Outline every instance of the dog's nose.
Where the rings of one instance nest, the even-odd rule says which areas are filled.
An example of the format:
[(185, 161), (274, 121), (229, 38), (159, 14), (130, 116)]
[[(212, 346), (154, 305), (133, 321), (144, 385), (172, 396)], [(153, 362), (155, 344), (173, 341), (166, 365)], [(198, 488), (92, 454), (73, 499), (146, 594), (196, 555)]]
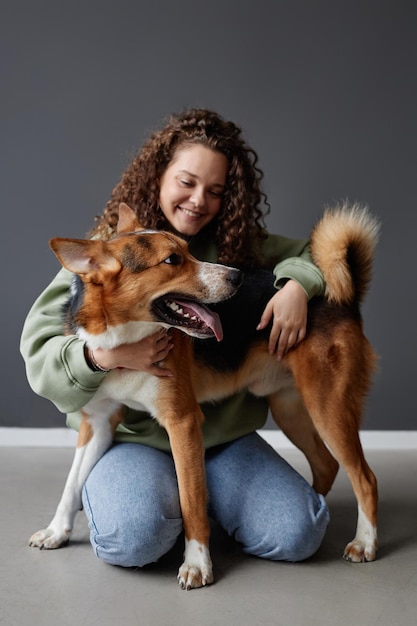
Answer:
[(228, 274), (227, 279), (227, 280), (233, 287), (238, 288), (241, 284), (243, 276), (243, 274), (241, 270), (237, 269), (231, 269)]

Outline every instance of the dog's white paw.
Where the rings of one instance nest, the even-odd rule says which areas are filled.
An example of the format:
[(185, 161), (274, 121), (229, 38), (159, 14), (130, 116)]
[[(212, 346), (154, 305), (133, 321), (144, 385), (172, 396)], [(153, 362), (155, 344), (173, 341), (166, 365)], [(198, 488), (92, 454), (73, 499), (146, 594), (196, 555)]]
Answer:
[(376, 557), (376, 553), (378, 545), (377, 538), (377, 531), (376, 527), (372, 525), (360, 506), (358, 504), (358, 519), (356, 535), (352, 541), (346, 545), (343, 557), (349, 561), (358, 563), (363, 562), (374, 561)]
[(65, 544), (69, 541), (70, 534), (70, 530), (66, 530), (58, 531), (49, 526), (48, 528), (40, 530), (32, 535), (29, 540), (29, 546), (33, 547), (37, 547), (41, 549), (55, 549), (60, 547)]
[(358, 563), (363, 562), (367, 562), (374, 561), (376, 558), (377, 545), (376, 541), (370, 542), (368, 543), (355, 539), (347, 544), (343, 556), (347, 561)]
[(205, 586), (211, 584), (214, 579), (212, 569), (212, 564), (208, 548), (203, 544), (195, 540), (186, 540), (185, 555), (184, 562), (179, 569), (178, 578), (179, 585), (183, 589), (188, 590)]
[(182, 589), (188, 590), (205, 586), (212, 583), (214, 579), (211, 566), (202, 568), (184, 564), (179, 568), (178, 581), (181, 588)]

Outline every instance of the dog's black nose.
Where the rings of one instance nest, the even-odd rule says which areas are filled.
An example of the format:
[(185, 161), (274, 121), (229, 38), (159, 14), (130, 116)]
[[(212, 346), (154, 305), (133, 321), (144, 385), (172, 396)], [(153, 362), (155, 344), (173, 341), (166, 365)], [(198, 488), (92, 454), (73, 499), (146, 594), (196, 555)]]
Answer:
[(227, 281), (231, 283), (233, 287), (237, 288), (241, 285), (242, 281), (243, 275), (242, 271), (238, 269), (231, 269), (227, 277)]

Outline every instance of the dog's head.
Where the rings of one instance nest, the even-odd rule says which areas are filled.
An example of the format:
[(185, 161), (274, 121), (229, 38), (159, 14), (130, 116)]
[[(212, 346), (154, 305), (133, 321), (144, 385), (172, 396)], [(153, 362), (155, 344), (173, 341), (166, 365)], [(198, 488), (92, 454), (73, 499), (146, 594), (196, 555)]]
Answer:
[[(200, 262), (191, 255), (185, 242), (179, 237), (167, 232), (143, 230), (133, 211), (126, 204), (120, 204), (117, 237), (109, 241), (54, 238), (50, 242), (50, 246), (63, 266), (77, 276), (67, 310), (73, 332), (83, 333), (90, 338), (101, 336), (104, 340), (104, 344), (133, 341), (155, 330), (155, 323), (177, 328), (193, 336), (200, 338), (216, 337), (220, 341), (222, 337), (221, 323), (217, 315), (208, 308), (207, 304), (220, 302), (232, 296), (241, 284), (241, 271), (218, 264)], [(110, 342), (105, 340), (106, 334), (115, 334), (115, 329), (124, 329), (119, 338)], [(148, 330), (138, 329), (137, 323), (148, 322)], [(126, 337), (126, 328), (137, 328)]]

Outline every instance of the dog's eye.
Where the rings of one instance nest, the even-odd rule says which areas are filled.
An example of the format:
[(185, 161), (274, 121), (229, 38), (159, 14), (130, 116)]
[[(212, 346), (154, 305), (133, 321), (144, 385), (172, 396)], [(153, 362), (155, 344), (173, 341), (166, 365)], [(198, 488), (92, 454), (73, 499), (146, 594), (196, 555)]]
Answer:
[(175, 265), (179, 265), (181, 262), (181, 256), (175, 253), (172, 254), (164, 260), (164, 263), (169, 264)]

